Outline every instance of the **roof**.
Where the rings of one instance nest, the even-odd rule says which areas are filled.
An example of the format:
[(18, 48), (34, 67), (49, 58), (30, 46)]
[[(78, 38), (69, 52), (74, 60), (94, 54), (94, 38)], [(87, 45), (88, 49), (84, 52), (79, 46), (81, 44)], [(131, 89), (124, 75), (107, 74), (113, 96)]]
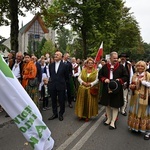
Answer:
[(32, 20), (22, 27), (19, 31), (21, 34), (25, 33), (29, 30), (36, 20), (38, 21), (44, 33), (48, 33), (49, 31), (47, 27), (46, 29), (46, 27), (43, 20), (42, 19), (40, 13), (37, 13), (33, 18)]

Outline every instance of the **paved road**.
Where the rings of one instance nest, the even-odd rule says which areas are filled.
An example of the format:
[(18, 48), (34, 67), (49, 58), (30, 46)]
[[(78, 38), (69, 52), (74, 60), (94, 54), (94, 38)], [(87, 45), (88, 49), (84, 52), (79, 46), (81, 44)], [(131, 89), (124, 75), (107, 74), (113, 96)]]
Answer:
[[(51, 109), (46, 111), (42, 111), (43, 119), (44, 121), (50, 129), (52, 133), (52, 137), (54, 138), (55, 142), (54, 150), (142, 150), (149, 150), (150, 146), (150, 140), (148, 141), (143, 140), (143, 135), (141, 134), (136, 134), (129, 131), (128, 132), (127, 125), (127, 117), (125, 117), (121, 115), (119, 115), (119, 120), (117, 123), (117, 129), (115, 130), (109, 130), (108, 127), (103, 125), (104, 113), (104, 107), (100, 106), (99, 107), (99, 114), (96, 118), (92, 118), (89, 122), (84, 122), (84, 120), (79, 121), (77, 117), (74, 114), (74, 108), (72, 109), (66, 106), (66, 111), (64, 116), (64, 120), (62, 122), (57, 119), (51, 121), (47, 120), (52, 114)], [(10, 118), (6, 118), (4, 117), (4, 113), (0, 115), (0, 150), (31, 150), (31, 149), (30, 145), (26, 142), (26, 140), (16, 126), (11, 120)]]

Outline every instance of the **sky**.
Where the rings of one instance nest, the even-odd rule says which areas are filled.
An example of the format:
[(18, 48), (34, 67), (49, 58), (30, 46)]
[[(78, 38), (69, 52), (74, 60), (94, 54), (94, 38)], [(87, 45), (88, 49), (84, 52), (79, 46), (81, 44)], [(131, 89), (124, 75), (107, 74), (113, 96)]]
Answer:
[(133, 12), (133, 14), (136, 19), (136, 20), (139, 24), (140, 29), (142, 38), (143, 38), (143, 41), (147, 43), (150, 43), (150, 0), (125, 0), (126, 2), (126, 4), (124, 4), (128, 7), (132, 7), (131, 8), (130, 12)]
[[(133, 12), (133, 14), (136, 19), (136, 20), (139, 24), (140, 29), (142, 38), (144, 42), (149, 43), (150, 43), (150, 0), (123, 0), (126, 2), (125, 5), (126, 6), (131, 8), (130, 12)], [(33, 17), (33, 15), (32, 14), (28, 12), (24, 18), (23, 17), (19, 17), (19, 26), (20, 28), (23, 21), (23, 25), (24, 25), (30, 21)], [(3, 37), (8, 38), (10, 35), (10, 26), (1, 26), (0, 29), (0, 35)]]

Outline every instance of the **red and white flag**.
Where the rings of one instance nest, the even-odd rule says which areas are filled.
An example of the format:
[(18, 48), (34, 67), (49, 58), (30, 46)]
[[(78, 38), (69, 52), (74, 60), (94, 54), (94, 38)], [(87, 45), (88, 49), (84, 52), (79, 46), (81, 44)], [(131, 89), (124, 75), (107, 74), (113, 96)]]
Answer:
[(103, 55), (103, 42), (102, 42), (96, 55), (95, 59), (95, 63), (99, 62), (101, 59)]

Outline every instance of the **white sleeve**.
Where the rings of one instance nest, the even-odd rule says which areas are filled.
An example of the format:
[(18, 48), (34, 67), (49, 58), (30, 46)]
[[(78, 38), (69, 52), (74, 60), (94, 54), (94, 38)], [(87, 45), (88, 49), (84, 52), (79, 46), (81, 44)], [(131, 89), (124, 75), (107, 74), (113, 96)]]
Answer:
[(81, 72), (78, 77), (78, 80), (80, 84), (81, 86), (84, 81), (81, 79)]
[(141, 81), (142, 85), (147, 86), (145, 87), (150, 87), (150, 82), (145, 80)]
[[(99, 82), (98, 75), (98, 71), (97, 73), (96, 78), (93, 82), (89, 83), (91, 84), (91, 87), (95, 85)], [(78, 80), (80, 84), (81, 86), (84, 81), (81, 79), (81, 72), (78, 77)]]
[(130, 73), (130, 83), (129, 83), (130, 85), (132, 81), (132, 77), (134, 73), (133, 74), (133, 69), (131, 64)]
[(75, 76), (79, 76), (81, 72), (81, 69), (79, 65), (78, 67), (78, 72), (73, 75)]

